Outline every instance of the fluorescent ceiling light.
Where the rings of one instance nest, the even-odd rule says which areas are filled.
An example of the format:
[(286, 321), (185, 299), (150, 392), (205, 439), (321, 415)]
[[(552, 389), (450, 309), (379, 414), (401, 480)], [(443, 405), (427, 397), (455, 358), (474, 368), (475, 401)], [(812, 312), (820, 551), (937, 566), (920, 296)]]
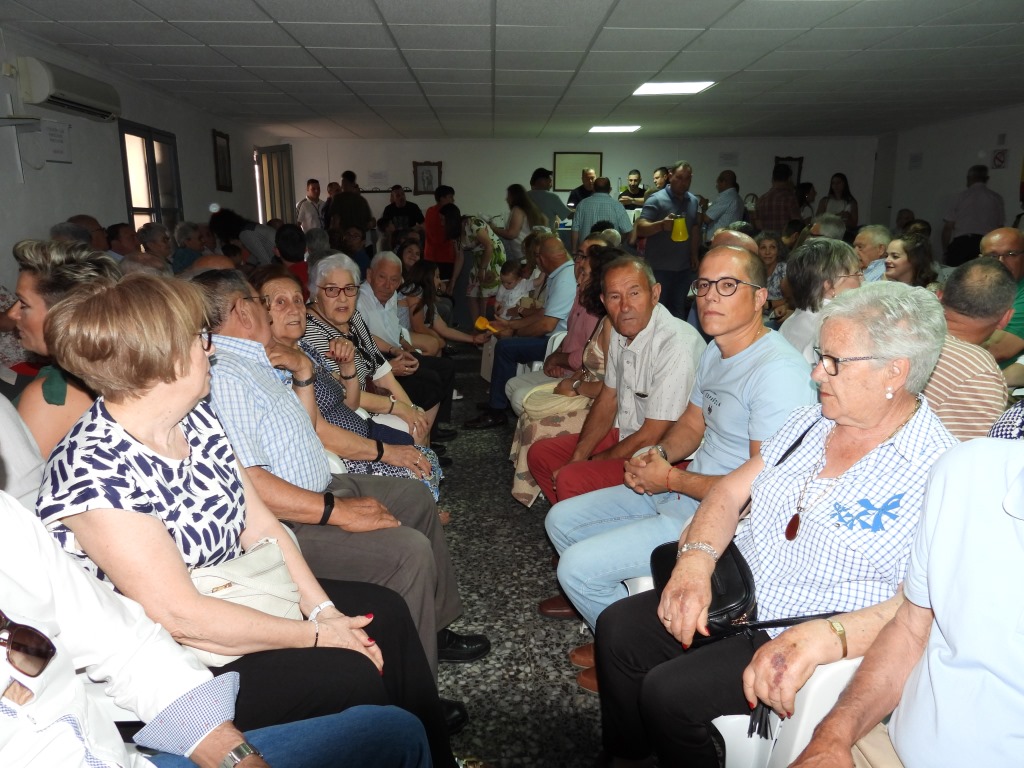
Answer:
[(628, 126), (595, 126), (590, 129), (589, 132), (594, 133), (630, 133), (635, 132), (640, 129), (641, 126), (637, 125), (632, 125)]
[(703, 91), (715, 84), (714, 81), (700, 81), (696, 82), (653, 82), (645, 83), (633, 92), (633, 95), (666, 95), (695, 94)]

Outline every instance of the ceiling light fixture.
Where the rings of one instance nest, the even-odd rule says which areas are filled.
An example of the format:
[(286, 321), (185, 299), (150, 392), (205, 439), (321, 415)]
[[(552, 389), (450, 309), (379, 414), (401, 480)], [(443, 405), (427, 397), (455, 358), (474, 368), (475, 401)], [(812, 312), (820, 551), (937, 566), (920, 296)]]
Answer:
[(635, 132), (642, 127), (638, 125), (631, 125), (627, 126), (595, 126), (588, 130), (591, 133), (630, 133)]
[(642, 85), (634, 91), (632, 95), (690, 95), (702, 92), (714, 85), (715, 81), (697, 81), (695, 82), (650, 82)]

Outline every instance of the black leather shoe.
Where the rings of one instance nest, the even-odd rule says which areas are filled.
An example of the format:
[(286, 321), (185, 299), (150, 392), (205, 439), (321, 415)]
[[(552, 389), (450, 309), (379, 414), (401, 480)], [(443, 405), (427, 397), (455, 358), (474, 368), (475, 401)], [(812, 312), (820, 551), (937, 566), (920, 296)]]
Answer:
[(452, 700), (441, 698), (440, 703), (444, 716), (449, 735), (453, 736), (457, 734), (465, 728), (469, 721), (468, 713), (464, 705), (460, 702)]
[(481, 659), (489, 653), (491, 646), (490, 641), (484, 635), (460, 635), (448, 629), (443, 629), (438, 634), (438, 660), (442, 662), (462, 663), (475, 661)]
[(491, 409), (491, 407), (487, 401), (477, 402), (475, 405), (476, 410), (481, 411), (487, 411)]
[(453, 459), (445, 456), (438, 456), (438, 463), (441, 468), (447, 468), (453, 465)]
[(431, 442), (430, 447), (438, 457), (445, 455), (447, 448), (444, 444)]
[(435, 426), (430, 435), (432, 442), (445, 441), (451, 440), (457, 437), (458, 433), (456, 430), (443, 428), (435, 425)]
[(506, 417), (503, 411), (488, 410), (483, 412), (476, 418), (463, 423), (463, 428), (470, 429), (485, 429), (505, 425), (506, 423)]

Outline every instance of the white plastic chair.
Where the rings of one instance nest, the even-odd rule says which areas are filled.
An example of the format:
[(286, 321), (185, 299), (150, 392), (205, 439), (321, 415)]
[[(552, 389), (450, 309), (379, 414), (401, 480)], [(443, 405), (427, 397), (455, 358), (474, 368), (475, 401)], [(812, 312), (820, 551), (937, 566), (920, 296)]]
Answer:
[(539, 371), (543, 370), (543, 359), (546, 359), (561, 343), (566, 335), (566, 331), (561, 331), (550, 334), (544, 356), (542, 360), (531, 363), (520, 363), (517, 367), (517, 375), (521, 375), (530, 371)]
[(724, 738), (726, 749), (726, 768), (785, 768), (792, 763), (809, 742), (814, 729), (832, 707), (860, 664), (861, 658), (841, 660), (835, 663), (819, 666), (796, 696), (793, 718), (782, 722), (773, 712), (770, 717), (773, 740), (747, 736), (749, 718), (745, 715), (722, 716), (712, 722)]

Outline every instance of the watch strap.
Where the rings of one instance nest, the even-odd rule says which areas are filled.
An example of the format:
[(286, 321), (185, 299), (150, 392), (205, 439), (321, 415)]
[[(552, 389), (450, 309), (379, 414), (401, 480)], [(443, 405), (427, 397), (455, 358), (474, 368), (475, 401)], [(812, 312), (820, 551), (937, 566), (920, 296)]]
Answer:
[(242, 742), (228, 753), (220, 763), (219, 768), (233, 768), (246, 758), (252, 755), (256, 755), (262, 759), (263, 755), (254, 746), (247, 742)]

